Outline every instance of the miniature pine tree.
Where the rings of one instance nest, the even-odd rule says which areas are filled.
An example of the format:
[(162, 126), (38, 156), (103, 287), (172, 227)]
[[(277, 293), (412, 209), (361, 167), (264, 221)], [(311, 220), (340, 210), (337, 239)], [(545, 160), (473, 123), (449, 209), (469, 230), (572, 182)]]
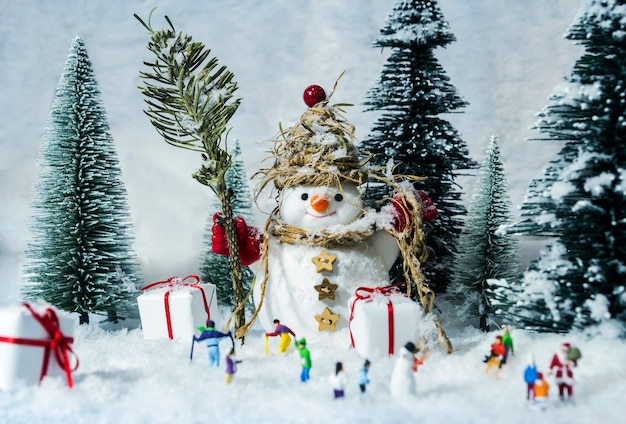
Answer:
[[(207, 222), (207, 226), (203, 238), (206, 247), (201, 257), (200, 271), (202, 280), (216, 285), (218, 298), (222, 301), (226, 301), (230, 304), (234, 304), (234, 295), (231, 284), (227, 284), (230, 280), (230, 265), (227, 257), (213, 253), (212, 248), (212, 237), (211, 228), (214, 222), (211, 215)], [(227, 186), (232, 188), (234, 193), (232, 200), (233, 214), (237, 216), (243, 216), (248, 223), (253, 222), (252, 205), (252, 197), (247, 182), (244, 163), (240, 158), (241, 150), (239, 141), (236, 139), (230, 153), (234, 159), (232, 165), (225, 174)], [(248, 291), (254, 274), (249, 267), (242, 267), (244, 291)], [(215, 212), (222, 210), (219, 201), (215, 208)]]
[[(153, 125), (166, 142), (174, 146), (201, 153), (203, 161), (200, 167), (193, 175), (196, 180), (209, 188), (215, 193), (221, 204), (223, 215), (221, 222), (225, 228), (229, 249), (230, 273), (235, 302), (234, 323), (236, 331), (245, 324), (245, 294), (243, 286), (243, 272), (239, 252), (232, 201), (234, 194), (233, 189), (227, 186), (225, 175), (232, 163), (232, 157), (226, 149), (227, 124), (240, 105), (241, 99), (235, 99), (234, 94), (238, 87), (231, 72), (224, 66), (218, 66), (218, 58), (210, 57), (211, 51), (200, 42), (194, 41), (191, 36), (181, 33), (177, 33), (170, 19), (165, 17), (170, 29), (155, 31), (151, 26), (150, 18), (146, 24), (139, 16), (133, 15), (147, 29), (151, 37), (147, 47), (155, 56), (153, 62), (143, 62), (150, 70), (139, 73), (145, 84), (141, 89), (148, 105), (146, 112)], [(244, 334), (237, 332), (237, 336), (243, 340)]]
[[(385, 168), (389, 162), (399, 163), (394, 172), (398, 174), (424, 176), (428, 178), (417, 187), (425, 190), (432, 199), (439, 210), (439, 218), (424, 228), (429, 245), (435, 252), (436, 258), (432, 265), (424, 268), (424, 273), (436, 290), (442, 291), (451, 279), (453, 261), (466, 210), (461, 201), (461, 192), (455, 180), (461, 170), (474, 168), (478, 165), (468, 157), (469, 152), (467, 145), (448, 121), (443, 120), (439, 115), (456, 111), (466, 106), (435, 57), (434, 50), (439, 47), (444, 47), (455, 40), (436, 2), (432, 0), (400, 0), (396, 4), (377, 40), (373, 43), (373, 47), (391, 48), (391, 53), (384, 66), (376, 86), (369, 91), (365, 105), (369, 106), (369, 111), (380, 111), (381, 115), (361, 145), (362, 150), (374, 154), (371, 164)], [(376, 200), (387, 197), (390, 193), (373, 188), (371, 196)]]
[(626, 322), (626, 144), (626, 53), (624, 46), (626, 30), (626, 2), (590, 0), (581, 10), (565, 37), (585, 47), (585, 53), (576, 63), (570, 75), (551, 97), (548, 106), (540, 113), (536, 128), (550, 140), (565, 143), (557, 159), (551, 162), (541, 177), (532, 181), (522, 209), (523, 220), (511, 229), (525, 235), (553, 237), (557, 240), (544, 251), (525, 273), (522, 290), (516, 303), (507, 313), (526, 326), (539, 330), (564, 331), (587, 326), (609, 318), (614, 318)]
[(41, 172), (34, 186), (32, 237), (25, 254), (24, 276), (27, 281), (22, 290), (27, 299), (41, 299), (62, 310), (79, 313), (81, 323), (89, 323), (89, 313), (104, 313), (113, 321), (134, 314), (134, 305), (137, 294), (135, 285), (141, 281), (138, 261), (132, 249), (132, 222), (117, 157), (98, 86), (83, 41), (77, 37), (73, 42), (61, 77), (57, 86), (40, 153)]
[(459, 250), (454, 267), (454, 279), (449, 291), (463, 300), (462, 307), (457, 309), (460, 317), (465, 318), (480, 316), (480, 329), (489, 331), (489, 321), (493, 319), (494, 307), (507, 299), (498, 299), (498, 294), (493, 292), (488, 281), (492, 279), (500, 279), (513, 283), (519, 280), (519, 258), (517, 239), (501, 231), (501, 227), (511, 223), (512, 219), (510, 211), (511, 203), (508, 195), (505, 175), (496, 138), (491, 137), (486, 156), (480, 170), (463, 230), (459, 242)]

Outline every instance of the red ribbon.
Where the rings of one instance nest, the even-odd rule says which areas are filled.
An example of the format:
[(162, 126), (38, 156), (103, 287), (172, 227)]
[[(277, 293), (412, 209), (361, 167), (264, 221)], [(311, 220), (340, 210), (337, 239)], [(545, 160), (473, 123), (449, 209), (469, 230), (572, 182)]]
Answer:
[[(169, 300), (170, 293), (172, 292), (175, 287), (185, 287), (194, 288), (200, 290), (207, 315), (207, 321), (210, 320), (210, 308), (203, 288), (199, 286), (200, 278), (196, 275), (189, 275), (182, 279), (178, 277), (171, 277), (167, 280), (155, 282), (142, 287), (141, 290), (146, 290), (157, 287), (169, 287), (170, 289), (164, 294), (164, 304), (168, 334), (169, 339), (173, 339), (173, 333), (171, 319)], [(184, 282), (189, 279), (196, 280), (193, 282)]]
[[(371, 301), (372, 293), (379, 293), (385, 296), (387, 296), (393, 293), (400, 293), (399, 288), (402, 284), (400, 283), (396, 283), (388, 286), (372, 288), (366, 287), (360, 287), (355, 290), (355, 299), (352, 303), (351, 308), (348, 326), (351, 340), (352, 347), (354, 348), (355, 344), (350, 324), (353, 319), (355, 304), (360, 300)], [(388, 355), (394, 355), (394, 320), (393, 305), (390, 299), (387, 304), (388, 320)]]
[[(47, 374), (50, 356), (53, 353), (58, 365), (65, 372), (69, 388), (73, 388), (73, 383), (71, 373), (77, 369), (79, 362), (77, 357), (70, 345), (73, 341), (73, 337), (67, 337), (61, 332), (59, 320), (54, 310), (48, 307), (42, 315), (37, 314), (27, 302), (22, 305), (27, 308), (33, 316), (47, 332), (50, 338), (47, 340), (43, 340), (13, 337), (6, 337), (0, 336), (0, 342), (30, 346), (41, 347), (45, 349), (39, 381), (40, 383)], [(69, 357), (70, 353), (75, 359), (75, 366), (71, 368)]]

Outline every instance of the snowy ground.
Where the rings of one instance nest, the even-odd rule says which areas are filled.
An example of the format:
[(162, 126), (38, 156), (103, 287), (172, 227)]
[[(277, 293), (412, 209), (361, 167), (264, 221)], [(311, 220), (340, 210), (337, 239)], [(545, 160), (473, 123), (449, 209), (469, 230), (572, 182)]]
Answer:
[[(617, 339), (615, 330), (609, 324), (589, 332), (564, 335), (528, 333), (519, 329), (512, 329), (516, 352), (497, 378), (485, 374), (482, 360), (497, 333), (482, 333), (472, 327), (452, 328), (444, 322), (457, 352), (447, 357), (436, 347), (417, 375), (419, 396), (405, 399), (392, 398), (389, 392), (389, 379), (395, 358), (373, 358), (368, 389), (364, 395), (359, 392), (357, 379), (362, 360), (353, 349), (326, 346), (316, 335), (307, 335), (313, 362), (310, 381), (304, 384), (299, 381), (300, 367), (298, 353), (292, 349), (286, 357), (275, 354), (277, 340), (271, 340), (270, 355), (264, 356), (264, 338), (259, 330), (252, 332), (238, 351), (238, 359), (243, 360), (232, 383), (224, 386), (224, 364), (218, 369), (208, 369), (205, 346), (196, 345), (193, 362), (189, 361), (190, 345), (187, 341), (143, 340), (141, 329), (114, 331), (107, 331), (95, 325), (77, 328), (74, 347), (80, 361), (79, 369), (74, 374), (75, 387), (69, 390), (61, 378), (49, 378), (38, 387), (22, 387), (0, 394), (0, 423), (90, 423), (277, 423), (486, 423), (490, 422), (523, 423), (619, 423), (624, 421), (624, 399), (626, 395), (626, 369), (620, 359), (626, 357), (626, 341)], [(565, 340), (581, 348), (583, 356), (575, 370), (576, 381), (574, 402), (564, 404), (558, 400), (552, 379), (548, 411), (533, 410), (526, 402), (523, 374), (528, 354), (534, 354), (540, 371), (545, 372), (553, 354)], [(337, 360), (343, 361), (349, 381), (345, 399), (334, 401), (328, 379)], [(223, 356), (231, 342), (227, 340), (221, 342)]]

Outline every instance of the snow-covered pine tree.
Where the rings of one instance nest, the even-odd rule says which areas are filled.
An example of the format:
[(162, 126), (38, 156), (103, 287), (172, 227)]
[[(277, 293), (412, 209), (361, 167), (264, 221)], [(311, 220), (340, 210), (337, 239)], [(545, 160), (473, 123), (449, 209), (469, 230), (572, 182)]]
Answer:
[(454, 279), (448, 291), (463, 302), (456, 310), (460, 318), (480, 317), (479, 325), (482, 330), (489, 331), (489, 323), (494, 317), (494, 309), (508, 300), (500, 297), (500, 291), (494, 292), (488, 280), (498, 279), (514, 284), (519, 281), (519, 253), (517, 239), (501, 231), (501, 226), (512, 223), (511, 204), (507, 189), (507, 183), (496, 137), (491, 137), (485, 159), (480, 169), (464, 226), (458, 245), (459, 250), (454, 267)]
[[(394, 172), (398, 174), (424, 176), (428, 178), (418, 188), (425, 190), (439, 209), (439, 218), (424, 228), (428, 244), (435, 252), (436, 258), (432, 266), (424, 267), (424, 273), (435, 289), (441, 292), (452, 278), (452, 267), (458, 238), (462, 229), (462, 218), (467, 212), (461, 201), (460, 187), (455, 181), (462, 171), (477, 167), (476, 163), (468, 157), (469, 152), (466, 144), (449, 122), (438, 116), (455, 111), (466, 106), (435, 57), (434, 50), (439, 47), (443, 47), (456, 40), (435, 0), (400, 0), (395, 5), (385, 25), (380, 31), (380, 37), (372, 43), (374, 47), (391, 49), (391, 53), (385, 64), (375, 87), (368, 92), (366, 103), (369, 111), (379, 111), (381, 115), (361, 145), (361, 149), (375, 155), (371, 163), (376, 166), (385, 167), (390, 160), (399, 164)], [(371, 198), (377, 200), (389, 195), (383, 190), (372, 189)]]
[[(215, 254), (212, 250), (212, 231), (213, 219), (211, 215), (207, 221), (206, 229), (203, 238), (205, 248), (201, 256), (200, 272), (202, 280), (216, 285), (218, 298), (223, 303), (234, 304), (234, 295), (230, 278), (229, 258), (224, 256)], [(241, 159), (241, 149), (239, 141), (235, 140), (230, 152), (233, 159), (233, 163), (226, 173), (225, 177), (227, 186), (233, 190), (234, 195), (231, 201), (234, 215), (243, 217), (247, 223), (254, 223), (254, 217), (252, 211), (252, 196), (247, 181), (244, 163)], [(248, 292), (254, 274), (249, 267), (242, 267), (244, 291)], [(217, 200), (214, 212), (221, 212), (221, 204)]]
[(78, 37), (73, 40), (63, 73), (58, 83), (40, 153), (40, 174), (33, 188), (32, 211), (32, 237), (25, 254), (23, 295), (29, 299), (41, 299), (62, 310), (80, 314), (80, 323), (88, 323), (90, 313), (106, 313), (110, 321), (136, 314), (136, 285), (142, 281), (137, 258), (132, 248), (133, 239), (132, 222), (127, 201), (127, 194), (121, 178), (121, 172), (97, 82), (83, 41)]
[(549, 164), (543, 176), (533, 181), (522, 207), (523, 221), (511, 228), (522, 234), (556, 237), (556, 241), (533, 262), (524, 276), (523, 289), (516, 300), (517, 306), (507, 313), (529, 328), (550, 331), (566, 331), (587, 326), (612, 317), (626, 323), (626, 65), (626, 0), (587, 0), (565, 37), (585, 47), (585, 53), (576, 63), (570, 75), (551, 97), (548, 106), (540, 113), (536, 128), (548, 139), (565, 143), (557, 159)]

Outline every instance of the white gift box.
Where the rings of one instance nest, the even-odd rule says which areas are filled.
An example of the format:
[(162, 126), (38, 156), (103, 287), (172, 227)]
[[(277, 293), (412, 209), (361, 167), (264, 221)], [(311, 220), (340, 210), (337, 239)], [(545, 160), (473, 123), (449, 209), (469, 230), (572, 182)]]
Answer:
[(145, 292), (137, 298), (143, 334), (144, 339), (168, 338), (173, 339), (190, 339), (198, 326), (206, 326), (208, 319), (216, 320), (217, 312), (216, 286), (210, 283), (200, 284), (197, 276), (189, 276), (182, 279), (174, 277), (162, 282), (153, 283), (142, 288)]
[(415, 342), (418, 336), (418, 321), (422, 315), (419, 305), (393, 287), (393, 286), (379, 288), (358, 288), (349, 302), (350, 313), (349, 322), (349, 328), (352, 346), (362, 357), (369, 358), (391, 355), (399, 352), (400, 348), (410, 341)]
[(64, 376), (67, 380), (68, 386), (73, 387), (71, 373), (78, 365), (78, 361), (71, 348), (73, 340), (75, 321), (69, 314), (60, 313), (47, 305), (38, 305), (23, 304), (0, 308), (0, 389), (9, 390), (19, 384), (36, 385), (46, 376)]

